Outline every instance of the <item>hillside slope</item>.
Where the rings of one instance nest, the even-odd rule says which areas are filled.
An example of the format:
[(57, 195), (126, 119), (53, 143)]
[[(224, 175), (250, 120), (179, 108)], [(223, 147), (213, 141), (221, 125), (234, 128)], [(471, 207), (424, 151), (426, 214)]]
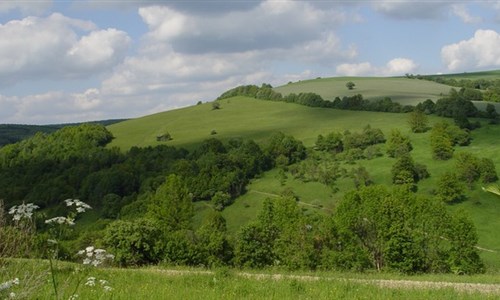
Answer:
[[(332, 100), (336, 97), (352, 96), (356, 94), (362, 94), (365, 99), (374, 100), (389, 97), (394, 101), (404, 105), (409, 104), (414, 105), (427, 99), (435, 101), (443, 94), (447, 94), (451, 88), (450, 86), (428, 81), (398, 77), (335, 77), (329, 78), (308, 80), (291, 83), (275, 88), (275, 90), (285, 95), (290, 93), (311, 92), (317, 93), (327, 100)], [(346, 83), (350, 81), (356, 84), (353, 90), (347, 89)]]
[[(306, 146), (312, 146), (318, 134), (324, 134), (331, 131), (359, 130), (368, 124), (383, 130), (388, 130), (394, 126), (401, 128), (406, 126), (407, 118), (406, 114), (351, 111), (308, 107), (296, 104), (258, 100), (246, 97), (234, 97), (234, 98), (222, 100), (220, 109), (212, 110), (211, 104), (204, 104), (160, 113), (115, 124), (108, 127), (115, 137), (110, 146), (117, 146), (124, 150), (134, 146), (150, 146), (165, 143), (165, 144), (190, 148), (205, 139), (215, 137), (224, 140), (232, 138), (247, 138), (262, 142), (273, 132), (280, 131), (290, 134), (303, 141)], [(167, 142), (157, 142), (156, 137), (166, 132), (170, 133), (173, 139)], [(216, 131), (217, 135), (211, 136), (212, 130)]]

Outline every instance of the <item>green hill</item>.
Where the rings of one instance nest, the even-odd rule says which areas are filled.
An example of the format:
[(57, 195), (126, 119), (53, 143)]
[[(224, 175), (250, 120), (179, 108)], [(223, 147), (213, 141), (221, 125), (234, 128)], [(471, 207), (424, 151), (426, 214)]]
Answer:
[[(438, 177), (446, 171), (454, 168), (455, 161), (437, 161), (432, 158), (429, 142), (429, 133), (413, 134), (408, 127), (406, 114), (341, 110), (309, 107), (289, 103), (266, 101), (240, 96), (221, 100), (219, 109), (215, 109), (208, 103), (160, 113), (115, 124), (108, 127), (115, 137), (111, 145), (126, 150), (133, 146), (150, 146), (165, 144), (192, 149), (203, 140), (213, 137), (223, 140), (234, 138), (252, 139), (264, 145), (272, 133), (279, 131), (289, 134), (304, 142), (305, 146), (312, 147), (318, 135), (336, 131), (359, 131), (368, 124), (375, 128), (380, 128), (387, 136), (393, 128), (397, 128), (410, 137), (415, 150), (411, 153), (415, 161), (426, 165), (432, 177), (419, 183), (419, 193), (433, 195)], [(234, 233), (243, 225), (255, 218), (265, 198), (272, 198), (289, 188), (300, 198), (299, 204), (306, 210), (328, 213), (334, 210), (337, 202), (345, 192), (355, 187), (351, 179), (340, 179), (337, 183), (339, 190), (335, 194), (328, 186), (315, 182), (302, 182), (289, 175), (283, 184), (277, 170), (272, 170), (255, 179), (247, 188), (247, 193), (237, 199), (234, 204), (225, 209), (223, 213), (230, 231)], [(339, 97), (362, 94), (365, 99), (377, 99), (390, 96), (393, 101), (405, 104), (414, 104), (429, 99), (436, 100), (443, 94), (447, 94), (452, 87), (431, 81), (405, 78), (380, 78), (340, 77), (300, 81), (275, 88), (279, 92), (283, 94), (306, 92), (314, 92), (329, 100)], [(497, 216), (500, 209), (500, 201), (492, 195), (486, 194), (477, 188), (467, 192), (468, 200), (449, 207), (452, 211), (461, 208), (468, 211), (476, 225), (479, 235), (479, 245), (486, 249), (481, 254), (489, 266), (496, 269), (500, 268), (500, 241), (494, 237), (500, 226)], [(483, 122), (483, 127), (474, 131), (472, 146), (456, 148), (456, 153), (466, 151), (481, 157), (491, 158), (496, 166), (500, 165), (495, 139), (500, 133), (500, 127)], [(361, 165), (366, 168), (376, 184), (391, 184), (390, 169), (395, 160), (384, 155), (380, 158), (359, 161), (353, 166), (346, 165), (347, 170)], [(197, 202), (195, 221), (199, 226), (204, 216), (210, 211), (210, 206), (203, 202)], [(473, 79), (500, 75), (499, 71), (466, 74)], [(172, 140), (160, 143), (156, 138), (168, 132), (172, 136)], [(344, 84), (352, 80), (356, 85), (355, 89), (349, 91)], [(444, 119), (429, 115), (431, 124)], [(448, 75), (460, 77), (464, 74)]]
[[(112, 146), (117, 146), (125, 150), (133, 146), (148, 146), (157, 144), (156, 137), (168, 132), (172, 135), (173, 139), (167, 143), (189, 148), (209, 136), (212, 130), (216, 130), (218, 138), (225, 139), (236, 137), (245, 137), (261, 140), (272, 131), (284, 131), (304, 140), (306, 144), (311, 145), (316, 136), (327, 128), (340, 129), (354, 129), (362, 127), (354, 116), (359, 116), (359, 112), (338, 111), (334, 110), (315, 109), (311, 110), (297, 105), (283, 105), (282, 104), (242, 98), (221, 100), (222, 109), (212, 111), (212, 107), (206, 104), (155, 114), (109, 126), (115, 137)], [(358, 94), (362, 94), (365, 99), (374, 100), (390, 97), (393, 101), (403, 104), (416, 104), (427, 99), (436, 100), (443, 94), (447, 94), (452, 87), (424, 80), (420, 80), (397, 77), (337, 77), (331, 78), (307, 80), (288, 84), (274, 89), (285, 95), (290, 93), (311, 92), (317, 93), (327, 100), (332, 100), (336, 97), (350, 96)], [(366, 112), (361, 114), (368, 122), (379, 123), (383, 126), (385, 118), (379, 114)], [(344, 84), (349, 81), (355, 82), (356, 86), (353, 90), (348, 90)], [(396, 122), (401, 116), (389, 114), (387, 118), (392, 123)], [(239, 102), (235, 107), (234, 102)]]
[[(317, 93), (327, 100), (332, 100), (336, 97), (352, 96), (356, 94), (362, 94), (365, 99), (374, 100), (389, 97), (394, 101), (404, 105), (409, 104), (414, 105), (427, 99), (435, 101), (443, 94), (447, 94), (451, 88), (450, 86), (428, 81), (418, 80), (399, 77), (336, 77), (329, 78), (299, 81), (275, 88), (275, 90), (285, 95), (290, 93), (311, 92)], [(346, 89), (346, 83), (350, 81), (356, 84), (353, 90)]]

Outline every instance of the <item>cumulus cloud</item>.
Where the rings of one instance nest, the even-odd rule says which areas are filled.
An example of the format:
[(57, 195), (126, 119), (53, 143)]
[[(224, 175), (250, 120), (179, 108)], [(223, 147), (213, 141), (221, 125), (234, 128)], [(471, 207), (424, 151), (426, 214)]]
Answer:
[(3, 108), (0, 111), (0, 120), (4, 123), (44, 124), (78, 122), (103, 119), (113, 115), (111, 111), (107, 111), (105, 104), (101, 99), (99, 90), (94, 88), (86, 90), (82, 93), (68, 93), (60, 91), (54, 91), (38, 94), (34, 94), (21, 97), (17, 96), (13, 96), (9, 97), (0, 95), (0, 106)]
[(389, 61), (385, 66), (381, 67), (377, 67), (368, 62), (366, 62), (355, 64), (343, 64), (339, 65), (336, 69), (336, 73), (339, 75), (348, 76), (360, 76), (375, 75), (390, 76), (403, 75), (407, 73), (411, 73), (415, 71), (418, 67), (416, 63), (413, 60), (405, 58), (396, 58)]
[[(79, 78), (86, 77), (108, 70), (122, 60), (126, 53), (130, 40), (126, 33), (115, 29), (100, 30), (91, 22), (65, 17), (57, 12), (45, 18), (29, 17), (19, 20), (13, 20), (4, 24), (0, 24), (0, 78), (2, 82), (12, 84), (25, 79), (57, 79), (77, 77)], [(81, 32), (88, 33), (85, 35), (78, 34)]]
[(139, 13), (150, 29), (149, 38), (170, 43), (177, 52), (188, 53), (227, 52), (237, 52), (264, 49), (286, 48), (309, 41), (320, 39), (322, 35), (331, 30), (338, 24), (346, 21), (346, 17), (343, 13), (336, 10), (320, 10), (306, 2), (290, 1), (265, 1), (249, 11), (238, 11), (216, 16), (209, 15), (203, 16), (189, 15), (164, 6), (143, 7), (139, 9)]
[(444, 46), (441, 51), (442, 60), (450, 71), (484, 68), (491, 68), (500, 66), (500, 36), (495, 30), (477, 30), (472, 38), (467, 40), (463, 40), (457, 43)]

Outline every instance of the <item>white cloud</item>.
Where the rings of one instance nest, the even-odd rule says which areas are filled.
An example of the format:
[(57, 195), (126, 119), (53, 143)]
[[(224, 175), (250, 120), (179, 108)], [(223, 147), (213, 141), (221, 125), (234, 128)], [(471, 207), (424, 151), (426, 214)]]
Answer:
[(482, 21), (482, 18), (477, 16), (473, 16), (469, 13), (464, 4), (454, 4), (456, 5), (452, 5), (452, 12), (457, 16), (465, 23), (471, 24), (474, 23), (478, 23)]
[[(0, 78), (3, 84), (9, 83), (13, 84), (28, 79), (57, 79), (77, 77), (88, 77), (107, 70), (119, 62), (125, 55), (130, 39), (126, 33), (115, 29), (98, 30), (92, 22), (69, 18), (57, 13), (55, 13), (45, 18), (33, 17), (27, 17), (21, 20), (12, 20), (0, 26)], [(86, 32), (88, 35), (80, 35), (79, 32)]]
[(396, 58), (389, 61), (385, 66), (381, 67), (377, 67), (368, 62), (366, 62), (355, 64), (343, 64), (339, 65), (336, 69), (336, 73), (339, 75), (348, 76), (366, 76), (371, 75), (394, 76), (403, 75), (407, 73), (411, 73), (415, 71), (418, 67), (416, 63), (413, 60), (405, 58)]
[(441, 51), (442, 59), (448, 69), (452, 71), (482, 68), (492, 68), (500, 66), (500, 36), (495, 30), (477, 30), (472, 38), (467, 40), (463, 40), (457, 43), (444, 46)]

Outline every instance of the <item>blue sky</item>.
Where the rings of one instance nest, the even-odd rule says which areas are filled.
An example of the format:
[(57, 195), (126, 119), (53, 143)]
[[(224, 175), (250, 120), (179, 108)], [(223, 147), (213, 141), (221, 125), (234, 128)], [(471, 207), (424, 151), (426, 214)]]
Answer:
[(407, 73), (422, 74), (467, 72), (500, 68), (500, 1), (416, 1), (402, 0), (380, 1), (296, 1), (278, 0), (256, 1), (252, 0), (238, 1), (199, 0), (191, 1), (104, 1), (92, 0), (70, 1), (41, 0), (35, 1), (0, 1), (0, 123), (46, 124), (135, 117), (195, 104), (199, 101), (211, 101), (223, 91), (238, 85), (269, 83), (275, 86), (302, 79), (336, 76), (395, 76)]

